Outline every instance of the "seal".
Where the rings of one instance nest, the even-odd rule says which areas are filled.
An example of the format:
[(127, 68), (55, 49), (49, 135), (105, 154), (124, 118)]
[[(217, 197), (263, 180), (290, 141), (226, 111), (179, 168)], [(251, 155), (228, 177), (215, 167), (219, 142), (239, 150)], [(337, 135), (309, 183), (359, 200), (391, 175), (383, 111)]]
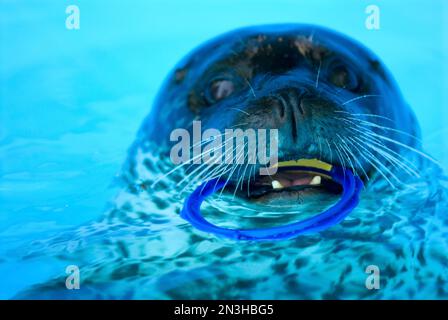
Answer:
[[(137, 152), (152, 144), (161, 158), (168, 158), (171, 146), (170, 133), (177, 128), (187, 128), (191, 133), (193, 121), (200, 121), (203, 129), (214, 128), (221, 132), (228, 128), (253, 129), (278, 129), (278, 165), (283, 166), (313, 159), (320, 163), (348, 168), (367, 182), (377, 175), (394, 187), (401, 182), (399, 173), (416, 174), (415, 168), (403, 155), (408, 152), (420, 153), (419, 126), (411, 109), (404, 101), (396, 84), (388, 70), (372, 52), (357, 42), (339, 33), (321, 27), (298, 24), (281, 24), (245, 28), (227, 33), (209, 41), (194, 50), (178, 64), (162, 86), (151, 112), (144, 122), (130, 155), (130, 171), (135, 164)], [(255, 174), (261, 165), (254, 164), (221, 171), (228, 184), (225, 189), (251, 201), (296, 199), (298, 191), (302, 195), (322, 185), (326, 177), (311, 175), (305, 172), (283, 172), (268, 177)], [(212, 175), (210, 168), (196, 169), (188, 176), (188, 183), (201, 182)], [(230, 156), (236, 158), (236, 152)], [(132, 179), (140, 179), (134, 175)]]
[[(82, 266), (82, 283), (88, 284), (84, 290), (68, 290), (63, 286), (65, 275), (22, 292), (15, 298), (89, 298), (220, 299), (365, 299), (363, 271), (368, 266), (379, 266), (389, 279), (381, 282), (381, 290), (369, 290), (370, 298), (377, 299), (448, 297), (442, 285), (447, 282), (445, 252), (447, 191), (440, 183), (441, 171), (416, 160), (431, 160), (421, 149), (418, 138), (419, 127), (412, 111), (404, 101), (391, 75), (376, 56), (357, 42), (331, 30), (309, 25), (286, 24), (252, 27), (233, 31), (211, 40), (193, 51), (179, 63), (166, 79), (152, 108), (129, 151), (127, 160), (120, 176), (125, 184), (102, 220), (83, 226), (76, 231), (42, 243), (42, 253), (47, 257), (50, 247), (60, 261)], [(331, 183), (324, 173), (334, 166), (349, 169), (363, 179), (366, 186), (360, 204), (351, 214), (351, 219), (318, 234), (310, 234), (286, 241), (236, 243), (224, 240), (190, 226), (181, 216), (183, 202), (190, 193), (181, 191), (210, 179), (210, 168), (171, 163), (170, 154), (173, 143), (169, 135), (177, 128), (186, 128), (192, 133), (194, 121), (201, 121), (202, 128), (265, 128), (278, 130), (278, 167), (288, 168), (292, 166), (311, 167), (321, 175), (310, 177), (308, 172), (291, 172), (281, 169), (273, 177), (257, 175), (259, 165), (253, 165), (249, 173), (234, 163), (220, 176), (229, 182), (220, 202), (207, 203), (202, 215), (219, 226), (240, 228), (243, 203), (253, 210), (246, 210), (258, 221), (275, 211), (269, 218), (284, 223), (289, 215), (293, 221), (302, 220), (304, 211), (317, 207), (329, 196)], [(271, 205), (284, 202), (301, 209), (298, 217)], [(385, 186), (398, 186), (405, 176), (412, 178), (416, 172), (422, 177), (407, 180), (408, 188), (392, 192)], [(227, 201), (234, 192), (235, 204)], [(27, 258), (38, 256), (35, 249)], [(297, 202), (298, 193), (306, 203)], [(241, 192), (242, 180), (244, 185), (248, 192)]]

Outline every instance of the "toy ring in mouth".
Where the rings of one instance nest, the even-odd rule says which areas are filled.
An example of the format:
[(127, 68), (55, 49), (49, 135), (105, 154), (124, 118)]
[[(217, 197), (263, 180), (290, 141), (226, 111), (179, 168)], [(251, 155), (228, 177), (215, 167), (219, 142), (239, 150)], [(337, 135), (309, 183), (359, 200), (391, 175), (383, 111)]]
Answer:
[(324, 230), (342, 221), (359, 203), (359, 197), (363, 184), (362, 180), (350, 171), (315, 159), (301, 159), (296, 161), (278, 162), (278, 174), (289, 172), (285, 177), (289, 177), (288, 182), (276, 180), (271, 180), (271, 189), (278, 189), (289, 187), (297, 187), (323, 185), (331, 186), (334, 182), (342, 187), (342, 194), (340, 199), (336, 204), (317, 215), (294, 223), (269, 228), (249, 229), (232, 229), (220, 227), (209, 222), (201, 215), (200, 207), (205, 198), (211, 195), (225, 186), (226, 180), (214, 179), (205, 182), (193, 191), (190, 196), (186, 199), (180, 216), (190, 222), (193, 226), (202, 231), (237, 240), (278, 240), (294, 238), (300, 235)]

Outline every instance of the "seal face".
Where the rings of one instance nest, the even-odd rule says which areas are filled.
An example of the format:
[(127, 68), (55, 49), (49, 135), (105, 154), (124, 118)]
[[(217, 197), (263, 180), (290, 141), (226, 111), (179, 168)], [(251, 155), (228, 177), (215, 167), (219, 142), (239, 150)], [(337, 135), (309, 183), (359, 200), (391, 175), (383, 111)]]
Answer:
[[(414, 114), (404, 102), (394, 81), (384, 66), (374, 54), (358, 43), (336, 32), (316, 26), (295, 24), (282, 24), (245, 28), (222, 35), (202, 45), (181, 61), (165, 82), (148, 117), (141, 128), (137, 146), (150, 142), (157, 145), (161, 154), (170, 148), (170, 133), (177, 128), (191, 128), (193, 120), (200, 120), (203, 129), (214, 128), (224, 132), (225, 128), (256, 129), (277, 129), (279, 134), (278, 143), (278, 156), (280, 163), (301, 159), (317, 159), (323, 163), (338, 165), (352, 170), (365, 180), (378, 173), (393, 185), (396, 176), (389, 167), (394, 166), (403, 171), (410, 170), (401, 154), (404, 147), (418, 149), (419, 129)], [(256, 171), (249, 168), (238, 175), (226, 173), (222, 175), (236, 191), (241, 177), (253, 191), (244, 195), (250, 199), (275, 198), (296, 187), (320, 185), (321, 177), (310, 176), (305, 173), (281, 174), (268, 178), (250, 174)], [(202, 178), (208, 174), (204, 170)]]

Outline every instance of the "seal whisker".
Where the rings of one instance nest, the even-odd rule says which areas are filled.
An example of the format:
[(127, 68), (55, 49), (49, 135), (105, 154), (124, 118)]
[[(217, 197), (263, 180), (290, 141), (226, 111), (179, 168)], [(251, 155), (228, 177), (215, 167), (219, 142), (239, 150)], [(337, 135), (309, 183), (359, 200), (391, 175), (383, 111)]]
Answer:
[(243, 180), (241, 184), (240, 189), (242, 192), (244, 185), (245, 180), (246, 182), (245, 176), (246, 178), (246, 173), (249, 166), (249, 161), (248, 161), (244, 169), (242, 177), (243, 177)]
[[(230, 164), (226, 164), (226, 165), (221, 167), (218, 171), (217, 173), (213, 173), (213, 175), (209, 175), (206, 177), (208, 178), (203, 180), (208, 181), (213, 179), (217, 179), (217, 180), (214, 187), (216, 188), (216, 187), (218, 183), (219, 179), (221, 179), (222, 175), (227, 174), (225, 173), (230, 172), (231, 168), (229, 168), (230, 166)], [(202, 189), (202, 191), (204, 190), (205, 186), (205, 184)]]
[(244, 125), (245, 125), (249, 124), (247, 122), (245, 123), (241, 123), (231, 126), (230, 129), (236, 128)]
[(220, 164), (219, 167), (215, 168), (209, 172), (207, 172), (204, 178), (201, 179), (207, 181), (212, 179), (215, 178), (215, 174), (221, 174), (224, 170), (225, 172), (225, 168), (223, 164)]
[(347, 163), (347, 167), (351, 168), (354, 174), (357, 175), (357, 173), (349, 155), (342, 144), (342, 140), (340, 144), (339, 143), (339, 148), (340, 146), (342, 152), (346, 157)]
[[(225, 135), (225, 133), (221, 133), (221, 134), (213, 136), (208, 139), (204, 140), (200, 140), (199, 142), (193, 144), (190, 148), (190, 150), (194, 148), (194, 147), (201, 146), (205, 144), (213, 141), (217, 138)], [(210, 139), (213, 138), (215, 139)]]
[[(400, 166), (404, 169), (403, 167), (407, 168), (408, 173), (413, 173), (416, 177), (420, 177), (419, 173), (414, 170), (418, 170), (418, 168), (412, 163), (407, 159), (389, 148), (380, 141), (377, 140), (369, 136), (365, 135), (362, 137), (366, 139), (365, 140), (361, 142), (368, 142), (377, 146), (379, 150), (386, 154), (387, 154), (387, 156), (392, 158), (399, 163)], [(360, 142), (359, 138), (357, 138)], [(412, 166), (413, 168), (410, 167)]]
[[(220, 177), (231, 170), (231, 167), (228, 171), (228, 169), (231, 164), (231, 163), (225, 165), (221, 164), (209, 172), (206, 172), (205, 178), (204, 176), (201, 180), (208, 181), (217, 178), (219, 179)], [(225, 144), (224, 149), (227, 144), (230, 140), (231, 142), (233, 138), (229, 138), (229, 139), (225, 141)], [(232, 155), (235, 151), (237, 146), (234, 146), (232, 150)], [(202, 176), (202, 174), (193, 179), (195, 179), (195, 180)], [(205, 185), (204, 186), (202, 190), (204, 189)], [(216, 186), (217, 182), (215, 185)]]
[[(228, 169), (231, 164), (224, 164), (226, 165), (221, 164), (218, 168), (213, 169), (210, 173), (207, 173), (206, 177), (202, 180), (207, 181), (208, 181), (216, 178), (217, 180), (214, 187), (216, 188), (218, 182), (222, 175), (230, 171), (231, 169), (232, 168)], [(235, 152), (236, 148), (236, 146), (235, 145), (231, 153)], [(201, 191), (201, 192), (204, 190), (205, 186), (205, 183)]]
[(251, 115), (249, 113), (245, 111), (235, 107), (231, 107), (230, 109), (232, 109), (242, 113), (249, 116)]
[[(190, 147), (190, 150), (196, 147), (201, 146), (201, 147), (207, 143), (212, 142), (216, 139), (216, 138), (221, 137), (225, 135), (225, 133), (221, 133), (221, 134), (214, 136), (213, 136), (206, 140), (202, 140), (194, 144)], [(192, 161), (190, 162), (192, 162), (188, 168), (185, 170), (188, 171), (196, 164)], [(197, 156), (203, 157), (204, 153), (202, 153)], [(213, 137), (215, 139), (210, 139)], [(210, 151), (212, 151), (211, 149)], [(196, 158), (197, 160), (197, 157)]]
[[(337, 135), (338, 137), (343, 144), (345, 144), (340, 147), (344, 149), (344, 145), (345, 145), (345, 150), (348, 151), (349, 154), (351, 154), (354, 160), (358, 164), (367, 180), (369, 180), (369, 177), (366, 172), (363, 166), (359, 161), (348, 144), (347, 141), (349, 140), (342, 138), (338, 133)], [(357, 174), (357, 173), (352, 162), (352, 167), (355, 174)], [(342, 118), (335, 117), (334, 119), (340, 120)], [(348, 158), (350, 161), (350, 158), (348, 154)]]
[[(241, 185), (241, 192), (243, 189), (244, 183), (246, 179), (245, 180), (246, 176), (246, 172), (249, 166), (250, 162), (254, 160), (253, 155), (254, 154), (250, 154), (250, 157), (248, 152), (248, 156), (247, 160), (248, 159), (247, 163), (243, 172), (243, 177), (244, 177), (243, 181)], [(250, 173), (250, 168), (249, 170), (249, 175)]]
[[(208, 177), (221, 169), (222, 169), (222, 164), (217, 163), (217, 164), (216, 168), (215, 168), (209, 172), (210, 167), (214, 164), (209, 162), (205, 162), (202, 164), (197, 168), (191, 172), (178, 183), (177, 185), (179, 185), (184, 181), (188, 180), (193, 174), (201, 169), (199, 173), (195, 175), (195, 177), (188, 182), (181, 191), (180, 193), (182, 193), (187, 189), (199, 179), (201, 178), (201, 179), (206, 181), (210, 178)], [(232, 138), (228, 138), (230, 139), (225, 140), (223, 145), (220, 145), (210, 150), (205, 151), (200, 154), (203, 155), (207, 152), (215, 152), (215, 151), (226, 147), (228, 142), (229, 142), (233, 139)], [(203, 179), (204, 173), (206, 177), (204, 177)], [(218, 160), (220, 159), (215, 159)]]
[[(235, 186), (233, 195), (232, 199), (234, 199), (235, 196), (241, 181), (241, 187), (243, 184), (244, 173), (243, 175), (239, 177), (236, 185)], [(242, 170), (243, 165), (240, 165), (240, 169), (239, 167), (237, 175), (238, 177), (240, 174), (241, 168)], [(244, 158), (244, 159), (248, 159), (248, 157), (249, 153), (248, 152)], [(247, 163), (245, 167), (246, 169), (249, 162), (250, 161), (247, 161)]]
[(402, 164), (399, 160), (394, 157), (386, 152), (376, 147), (370, 143), (369, 142), (365, 142), (366, 146), (367, 146), (378, 153), (395, 167), (398, 169), (400, 168), (408, 174), (411, 175), (415, 175), (416, 177), (420, 177), (420, 175), (406, 166)]
[(343, 153), (346, 157), (348, 164), (352, 170), (355, 175), (358, 175), (354, 165), (353, 164), (349, 155), (345, 149), (343, 144), (343, 139), (337, 133), (337, 137), (338, 137), (340, 142), (339, 146), (341, 149)]
[(328, 139), (325, 138), (325, 141), (327, 145), (330, 155), (330, 160), (331, 158), (330, 162), (333, 163), (333, 152), (329, 142)]
[(231, 167), (230, 164), (226, 167), (229, 168), (229, 169), (222, 173), (219, 177), (220, 180), (224, 174), (228, 172), (230, 172), (229, 176), (226, 179), (224, 186), (221, 190), (218, 198), (220, 199), (224, 190), (228, 183), (231, 179), (236, 169), (239, 165), (235, 165), (234, 167)]
[(339, 149), (339, 148), (335, 142), (333, 140), (333, 143), (336, 148), (336, 154), (339, 159), (340, 163), (342, 166), (344, 173), (344, 180), (345, 178), (345, 171), (346, 169), (345, 162)]
[(272, 176), (270, 173), (268, 168), (266, 164), (264, 164), (264, 166), (266, 170), (267, 174), (268, 172), (268, 177), (269, 177), (271, 181), (273, 181)]
[(347, 101), (343, 103), (342, 102), (342, 106), (344, 106), (350, 103), (360, 100), (368, 98), (377, 97), (382, 97), (381, 95), (377, 95), (372, 94), (368, 95), (365, 95), (357, 97), (350, 99)]
[[(355, 123), (349, 120), (348, 121), (349, 123), (360, 129), (363, 129), (364, 131), (357, 130), (353, 128), (349, 129), (350, 130), (354, 130), (358, 133), (359, 133), (370, 141), (374, 143), (378, 146), (384, 149), (386, 149), (385, 152), (392, 153), (398, 157), (400, 158), (396, 160), (401, 160), (411, 165), (416, 169), (417, 169), (417, 167), (404, 157), (394, 151), (388, 147), (380, 140), (365, 133), (366, 132), (375, 133), (369, 129)], [(413, 169), (412, 172), (416, 173)]]
[(322, 151), (321, 140), (319, 136), (317, 136), (316, 139), (318, 141), (319, 151), (319, 159), (322, 159)]
[[(436, 160), (430, 156), (419, 150), (403, 143), (394, 139), (392, 139), (383, 135), (378, 134), (371, 131), (366, 131), (366, 134), (373, 136), (378, 138), (392, 143), (402, 147), (417, 154), (430, 161), (436, 165), (440, 167), (440, 163)], [(361, 133), (362, 133), (362, 131), (352, 128), (355, 130)]]
[[(196, 182), (197, 182), (199, 178), (202, 178), (203, 181), (207, 181), (209, 180), (208, 177), (209, 176), (214, 172), (218, 171), (223, 168), (222, 164), (218, 164), (213, 170), (209, 171), (210, 167), (211, 166), (207, 166), (191, 180), (187, 183), (181, 191), (180, 193), (182, 193), (186, 190)], [(205, 186), (205, 184), (202, 189), (203, 190)], [(205, 175), (205, 176), (203, 179), (202, 177)]]
[(393, 189), (396, 189), (395, 185), (391, 182), (383, 171), (379, 167), (375, 165), (376, 164), (363, 153), (358, 147), (359, 145), (361, 148), (361, 145), (356, 142), (356, 141), (349, 137), (346, 137), (351, 141), (352, 141), (354, 148), (358, 151), (359, 155), (365, 159), (373, 168), (375, 168), (378, 173), (386, 180)]
[(255, 179), (255, 170), (256, 166), (254, 165), (252, 165), (251, 169), (250, 167), (247, 183), (247, 194), (249, 197), (250, 193), (250, 184), (251, 176), (253, 173), (254, 177), (254, 181)]
[[(392, 158), (392, 161), (402, 169), (406, 171), (408, 174), (413, 175), (417, 177), (421, 177), (418, 173), (409, 166), (411, 166), (417, 169), (417, 167), (404, 157), (387, 147), (382, 141), (367, 134), (365, 132), (374, 133), (369, 128), (365, 128), (361, 126), (358, 126), (353, 123), (351, 123), (360, 129), (362, 128), (364, 132), (360, 132), (357, 130), (363, 137), (372, 143), (381, 148), (375, 151), (382, 154), (386, 158)], [(406, 162), (408, 165), (403, 164), (402, 162)], [(356, 129), (351, 128), (354, 130)]]
[(316, 90), (318, 88), (320, 73), (321, 72), (322, 60), (319, 61), (319, 66), (318, 68), (316, 81), (315, 86)]
[(357, 163), (361, 170), (364, 176), (366, 177), (367, 181), (369, 181), (369, 177), (365, 170), (363, 165), (360, 163), (358, 159), (355, 155), (353, 151), (350, 147), (350, 145), (346, 142), (349, 140), (345, 139), (342, 139), (343, 144), (344, 144), (345, 148), (350, 155), (352, 156), (353, 160)]
[(192, 162), (202, 156), (202, 154), (200, 154), (192, 158), (185, 162), (178, 165), (168, 172), (155, 179), (155, 181), (151, 184), (150, 188), (152, 188), (163, 179), (168, 177), (168, 176), (172, 174), (176, 171), (182, 168), (187, 165), (191, 165)]
[[(231, 171), (232, 169), (231, 164), (233, 163), (227, 163), (223, 169), (219, 173), (217, 177), (216, 175), (217, 180), (216, 178), (215, 188), (218, 182), (224, 174)], [(235, 147), (232, 150), (232, 156), (235, 153), (237, 146), (233, 146)]]
[(207, 172), (205, 177), (203, 179), (204, 181), (208, 181), (214, 179), (218, 177), (222, 174), (224, 174), (227, 167), (227, 163), (226, 165), (221, 164), (220, 166), (215, 168), (209, 172)]
[[(184, 182), (185, 181), (189, 179), (192, 175), (200, 170), (204, 167), (209, 168), (207, 167), (214, 163), (212, 162), (220, 159), (209, 159), (200, 165), (194, 170), (184, 177), (182, 180), (178, 182), (176, 186), (178, 186)], [(208, 153), (214, 152), (218, 150), (223, 148), (231, 140), (230, 138), (226, 140), (223, 145), (221, 145), (217, 146), (212, 149), (208, 150), (204, 150), (200, 155), (203, 156), (207, 154)], [(196, 179), (194, 179), (189, 182), (192, 182)], [(197, 178), (199, 176), (198, 174)]]
[[(385, 172), (389, 174), (391, 177), (399, 183), (403, 185), (405, 185), (399, 178), (384, 165), (381, 161), (366, 148), (360, 143), (359, 143), (354, 140), (351, 141), (353, 141), (361, 148), (362, 148), (369, 157), (382, 168), (383, 168)], [(396, 187), (393, 183), (391, 184), (394, 189), (396, 189)]]
[[(219, 199), (222, 195), (223, 190), (225, 189), (228, 183), (232, 177), (235, 171), (238, 166), (238, 164), (234, 166), (223, 187), (220, 192), (219, 197)], [(247, 146), (248, 142), (246, 142), (239, 152), (238, 155), (235, 156), (236, 160), (236, 163), (238, 163), (238, 162), (244, 154), (245, 147)]]
[[(225, 165), (221, 164), (209, 172), (206, 172), (204, 177), (201, 179), (204, 181), (208, 181), (219, 177), (229, 171), (225, 169), (228, 168), (228, 165)], [(204, 184), (204, 186), (203, 189), (205, 186)]]
[[(183, 188), (180, 192), (181, 193), (182, 193), (195, 183), (197, 182), (197, 180), (205, 174), (207, 175), (210, 168), (210, 166), (207, 162), (207, 166), (204, 162), (204, 164), (200, 166), (203, 167), (201, 171), (197, 174), (196, 174), (194, 178), (189, 181)], [(220, 164), (219, 163), (215, 169), (212, 170), (214, 170), (219, 169), (222, 165)], [(193, 172), (188, 175), (189, 176), (190, 176), (195, 173)], [(186, 180), (188, 179), (183, 178)]]
[(380, 115), (376, 114), (360, 113), (351, 113), (347, 111), (343, 110), (337, 110), (333, 111), (336, 113), (340, 113), (347, 114), (351, 116), (356, 116), (361, 117), (361, 116), (365, 117), (369, 117), (378, 118), (386, 120), (393, 122), (394, 122), (393, 120), (387, 117)]
[(379, 128), (379, 129), (391, 131), (405, 135), (414, 139), (418, 141), (419, 142), (421, 142), (421, 139), (407, 132), (393, 128), (379, 125), (375, 123), (357, 118), (351, 117), (347, 117), (346, 120), (348, 119), (356, 121), (360, 123), (361, 124), (371, 127)]
[(238, 170), (236, 174), (236, 175), (238, 178), (237, 183), (235, 187), (235, 191), (237, 189), (240, 183), (240, 177), (241, 179), (240, 173), (243, 167), (243, 165), (245, 161), (247, 158), (248, 154), (245, 154), (243, 157), (243, 164), (239, 164)]
[[(200, 153), (187, 161), (178, 165), (174, 168), (168, 172), (155, 179), (153, 183), (151, 184), (150, 188), (154, 188), (155, 185), (175, 172), (180, 169), (187, 165), (189, 165), (188, 170), (192, 166), (195, 160), (200, 158), (203, 157), (203, 153)], [(200, 141), (194, 145), (202, 144), (211, 141), (205, 140), (207, 141)], [(224, 135), (222, 134), (215, 136), (218, 137)]]
[(256, 95), (254, 90), (250, 82), (247, 78), (244, 77), (244, 79), (248, 85), (252, 94), (254, 97), (255, 99), (256, 97)]

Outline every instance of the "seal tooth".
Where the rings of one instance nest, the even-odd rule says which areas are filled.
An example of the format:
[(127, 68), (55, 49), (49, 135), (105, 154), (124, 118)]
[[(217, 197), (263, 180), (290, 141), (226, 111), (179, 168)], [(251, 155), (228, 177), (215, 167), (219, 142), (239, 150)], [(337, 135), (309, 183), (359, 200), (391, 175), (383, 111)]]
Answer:
[(321, 176), (314, 176), (312, 180), (310, 181), (310, 185), (320, 185), (321, 183)]
[(273, 189), (279, 189), (283, 188), (283, 186), (279, 181), (275, 180), (274, 181), (273, 179), (272, 184)]

